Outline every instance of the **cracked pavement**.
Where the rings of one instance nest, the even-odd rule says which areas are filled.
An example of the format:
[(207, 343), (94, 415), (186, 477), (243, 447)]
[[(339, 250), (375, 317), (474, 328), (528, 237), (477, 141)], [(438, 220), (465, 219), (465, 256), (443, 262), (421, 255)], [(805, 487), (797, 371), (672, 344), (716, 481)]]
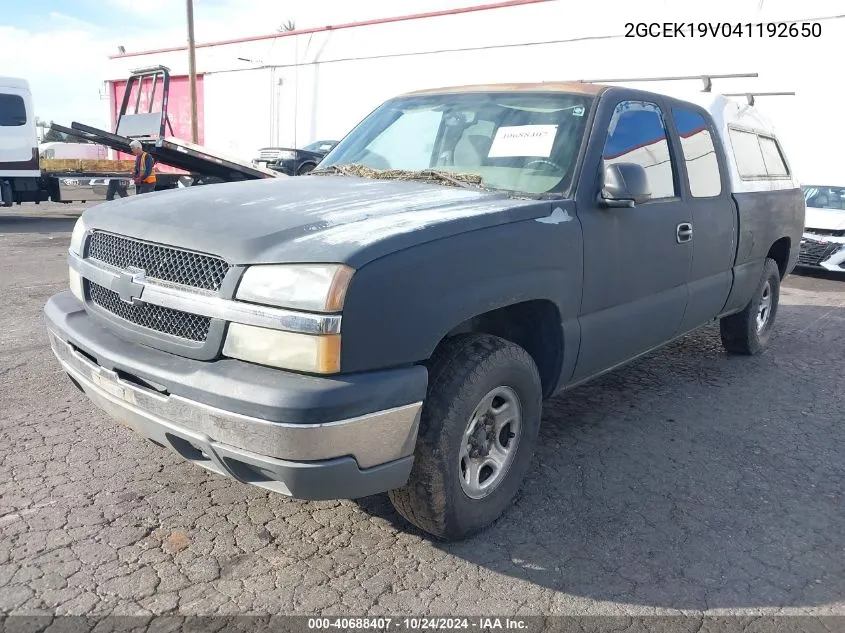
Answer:
[(514, 506), (490, 529), (464, 543), (444, 544), (432, 541), (398, 517), (384, 496), (341, 502), (301, 502), (213, 475), (143, 440), (95, 409), (62, 373), (48, 346), (40, 310), (49, 296), (67, 287), (66, 251), (72, 226), (81, 206), (43, 205), (0, 210), (0, 614), (356, 614), (515, 614), (646, 615), (657, 614), (845, 614), (845, 429), (842, 419), (845, 337), (845, 279), (791, 275), (785, 283), (776, 331), (768, 353), (752, 358), (726, 357), (711, 326), (547, 404), (535, 463)]

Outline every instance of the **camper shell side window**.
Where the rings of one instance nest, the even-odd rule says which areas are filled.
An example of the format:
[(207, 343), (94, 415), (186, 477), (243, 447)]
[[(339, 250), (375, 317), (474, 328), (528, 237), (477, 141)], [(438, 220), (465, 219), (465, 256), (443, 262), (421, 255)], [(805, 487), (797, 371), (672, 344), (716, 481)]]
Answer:
[(791, 176), (787, 163), (779, 143), (775, 137), (754, 130), (741, 128), (734, 125), (728, 125), (729, 138), (739, 175), (742, 180), (764, 180), (787, 179)]

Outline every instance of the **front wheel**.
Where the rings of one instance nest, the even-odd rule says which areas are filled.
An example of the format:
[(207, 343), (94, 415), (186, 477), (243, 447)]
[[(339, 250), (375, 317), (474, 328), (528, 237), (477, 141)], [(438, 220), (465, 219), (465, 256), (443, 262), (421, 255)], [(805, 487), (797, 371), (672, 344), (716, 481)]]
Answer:
[(399, 513), (416, 526), (433, 535), (446, 540), (462, 539), (482, 529), (497, 519), (511, 503), (530, 465), (539, 429), (542, 405), (541, 383), (535, 363), (524, 349), (498, 337), (468, 333), (443, 342), (431, 363), (429, 374), (429, 390), (422, 414), (414, 463), (408, 483), (402, 488), (388, 492), (390, 499)]
[(743, 311), (721, 319), (720, 324), (721, 339), (724, 347), (730, 353), (753, 355), (763, 350), (767, 344), (772, 331), (779, 304), (780, 272), (777, 264), (772, 258), (766, 258), (760, 282), (751, 300)]

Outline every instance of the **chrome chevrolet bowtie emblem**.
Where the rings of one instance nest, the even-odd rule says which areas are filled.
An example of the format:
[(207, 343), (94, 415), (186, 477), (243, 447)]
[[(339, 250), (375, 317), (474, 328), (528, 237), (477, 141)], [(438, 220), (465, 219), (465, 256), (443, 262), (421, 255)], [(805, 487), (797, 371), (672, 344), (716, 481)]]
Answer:
[(131, 304), (139, 303), (145, 284), (145, 271), (137, 268), (130, 267), (119, 273), (112, 283), (112, 290), (117, 293), (121, 301)]

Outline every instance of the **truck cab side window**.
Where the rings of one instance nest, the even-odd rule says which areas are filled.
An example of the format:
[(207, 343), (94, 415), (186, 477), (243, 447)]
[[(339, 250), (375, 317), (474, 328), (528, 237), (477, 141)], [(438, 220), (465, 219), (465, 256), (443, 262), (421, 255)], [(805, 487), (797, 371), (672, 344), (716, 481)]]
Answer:
[(673, 165), (664, 120), (660, 109), (655, 103), (627, 101), (618, 104), (611, 120), (603, 153), (603, 160), (605, 165), (617, 163), (635, 163), (641, 165), (646, 171), (653, 199), (670, 198), (677, 196)]
[(672, 108), (672, 114), (678, 130), (690, 188), (690, 192), (693, 197), (715, 197), (721, 193), (721, 177), (714, 143), (703, 116), (696, 112), (681, 108)]

